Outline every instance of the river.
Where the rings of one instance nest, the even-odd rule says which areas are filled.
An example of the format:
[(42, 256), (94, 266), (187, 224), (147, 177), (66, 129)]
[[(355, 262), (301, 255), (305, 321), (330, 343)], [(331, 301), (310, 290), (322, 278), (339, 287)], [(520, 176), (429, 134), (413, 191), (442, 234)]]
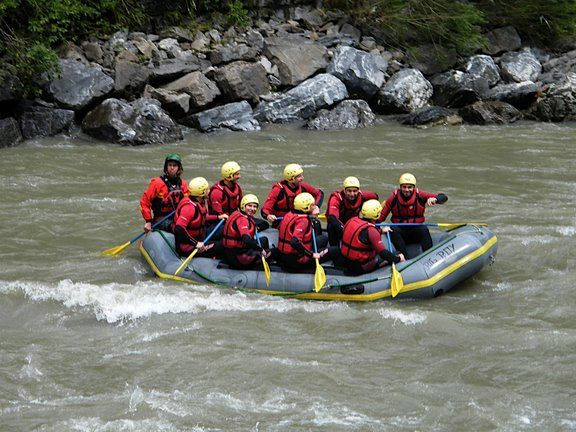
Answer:
[[(523, 122), (507, 126), (466, 126), (420, 130), (385, 122), (375, 127), (358, 131), (309, 132), (292, 125), (271, 125), (256, 133), (188, 134), (183, 142), (161, 146), (127, 147), (96, 142), (81, 134), (30, 141), (11, 148), (0, 149), (0, 223), (2, 235), (0, 278), (0, 431), (429, 431), (576, 431), (576, 279), (574, 251), (576, 231), (576, 125)], [(186, 179), (199, 175), (215, 182), (222, 162), (235, 159), (242, 167), (243, 191), (257, 194), (262, 201), (287, 162), (302, 163), (307, 181), (330, 193), (349, 175), (359, 176), (363, 188), (376, 191), (384, 199), (405, 170), (415, 174), (422, 189), (448, 194), (449, 202), (426, 211), (430, 222), (487, 222), (500, 239), (496, 263), (443, 296), (427, 301), (384, 301), (371, 303), (315, 302), (243, 293), (224, 287), (186, 285), (154, 278), (133, 245), (118, 257), (101, 256), (100, 251), (126, 242), (142, 230), (138, 201), (150, 178), (160, 173), (165, 153), (182, 153)]]

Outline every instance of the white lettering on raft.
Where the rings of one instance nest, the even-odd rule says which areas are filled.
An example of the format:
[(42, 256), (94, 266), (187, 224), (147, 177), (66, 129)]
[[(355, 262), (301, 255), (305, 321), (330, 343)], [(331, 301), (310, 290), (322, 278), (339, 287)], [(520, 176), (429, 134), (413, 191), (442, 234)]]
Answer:
[(424, 266), (427, 270), (437, 263), (447, 258), (455, 252), (455, 246), (452, 242), (452, 244), (448, 245), (441, 249), (436, 251), (434, 255), (426, 261), (424, 262)]

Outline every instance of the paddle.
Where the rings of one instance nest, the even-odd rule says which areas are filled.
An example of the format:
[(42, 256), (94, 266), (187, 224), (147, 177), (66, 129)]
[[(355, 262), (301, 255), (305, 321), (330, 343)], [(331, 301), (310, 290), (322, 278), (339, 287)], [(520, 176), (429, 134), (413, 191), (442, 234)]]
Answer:
[[(269, 266), (264, 255), (262, 255), (262, 261), (265, 274), (266, 285), (269, 286), (270, 284), (271, 275)], [(260, 237), (257, 230), (256, 229), (255, 234), (255, 235), (257, 242), (260, 247), (262, 247), (260, 239)]]
[[(314, 284), (315, 292), (319, 292), (326, 282), (326, 277), (325, 272), (322, 266), (321, 266), (318, 258), (315, 258), (316, 266), (314, 278)], [(316, 235), (313, 226), (312, 228), (312, 236), (314, 249), (314, 253), (317, 253), (317, 248)]]
[[(198, 248), (195, 248), (193, 252), (185, 259), (183, 263), (179, 266), (174, 274), (176, 276), (186, 267), (199, 250)], [(219, 228), (225, 221), (225, 219), (221, 219), (220, 221), (211, 231), (205, 238), (203, 241), (204, 245)]]
[[(121, 253), (130, 245), (139, 239), (146, 234), (146, 232), (142, 232), (134, 238), (123, 244), (103, 251), (102, 254), (107, 255), (117, 255)], [(154, 228), (158, 226), (173, 215), (176, 211), (174, 210), (150, 227)]]
[[(401, 274), (397, 269), (394, 263), (392, 263), (391, 287), (391, 293), (393, 298), (397, 296), (402, 289), (404, 285), (403, 280)], [(390, 252), (393, 252), (393, 248), (390, 235), (390, 232), (387, 232), (387, 238), (388, 248)]]
[(460, 223), (379, 223), (375, 226), (390, 226), (409, 227), (424, 226), (444, 228), (451, 229), (456, 228), (467, 225), (488, 226), (487, 223), (464, 222)]

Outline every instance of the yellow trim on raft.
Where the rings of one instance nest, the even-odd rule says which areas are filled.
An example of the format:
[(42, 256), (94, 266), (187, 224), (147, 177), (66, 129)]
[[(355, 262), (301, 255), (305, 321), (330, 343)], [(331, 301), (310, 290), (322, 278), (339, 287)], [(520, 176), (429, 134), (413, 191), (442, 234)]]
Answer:
[[(389, 289), (370, 294), (359, 294), (355, 295), (317, 292), (313, 291), (299, 294), (293, 294), (283, 291), (279, 291), (256, 289), (250, 289), (250, 291), (262, 294), (281, 296), (300, 299), (319, 300), (354, 301), (373, 301), (387, 297), (391, 297), (391, 290)], [(411, 291), (428, 287), (436, 283), (470, 262), (485, 254), (489, 249), (497, 243), (497, 237), (494, 236), (481, 247), (460, 259), (436, 274), (432, 277), (427, 279), (407, 284), (403, 288), (400, 294)], [(141, 244), (139, 246), (140, 251), (155, 273), (159, 278), (191, 283), (198, 283), (188, 279), (160, 272), (151, 258)]]

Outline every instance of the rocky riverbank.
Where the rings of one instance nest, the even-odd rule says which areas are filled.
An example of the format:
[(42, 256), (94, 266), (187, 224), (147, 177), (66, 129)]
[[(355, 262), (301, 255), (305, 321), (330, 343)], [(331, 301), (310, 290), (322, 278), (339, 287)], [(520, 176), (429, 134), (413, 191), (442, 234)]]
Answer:
[(504, 124), (524, 118), (556, 122), (576, 119), (576, 43), (565, 45), (562, 50), (547, 51), (524, 45), (513, 27), (498, 28), (487, 34), (488, 44), (475, 55), (465, 58), (447, 50), (440, 60), (428, 54), (433, 51), (424, 46), (411, 54), (386, 50), (384, 41), (353, 26), (344, 14), (298, 5), (264, 14), (248, 28), (215, 29), (194, 34), (184, 28), (169, 28), (161, 34), (117, 33), (106, 40), (89, 40), (78, 46), (70, 45), (62, 51), (59, 76), (42, 83), (43, 97), (32, 101), (22, 99), (23, 89), (18, 77), (4, 74), (0, 86), (0, 147), (14, 145), (23, 140), (67, 132), (76, 124), (86, 133), (101, 140), (129, 145), (171, 142), (182, 139), (186, 126), (207, 132), (225, 129), (236, 131), (255, 131), (265, 122), (304, 121), (307, 128), (319, 130), (366, 127), (374, 123), (379, 115), (391, 115), (407, 125), (472, 124)]

